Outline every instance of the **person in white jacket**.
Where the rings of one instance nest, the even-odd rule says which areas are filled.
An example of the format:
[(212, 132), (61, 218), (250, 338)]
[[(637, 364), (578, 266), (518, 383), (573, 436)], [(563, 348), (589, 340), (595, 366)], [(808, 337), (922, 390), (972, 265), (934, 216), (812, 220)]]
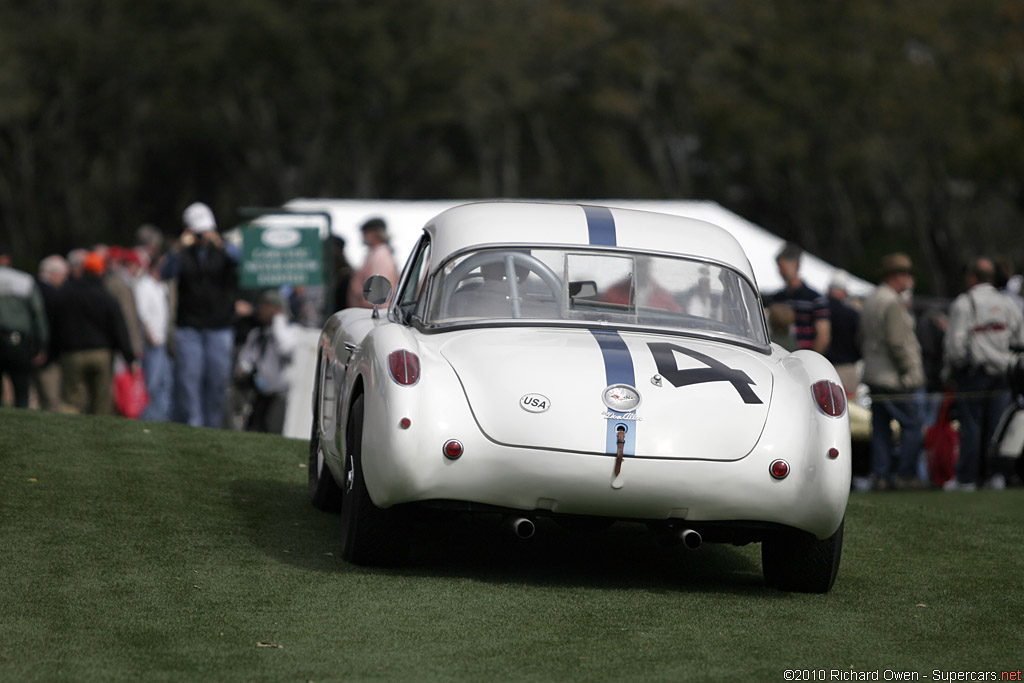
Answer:
[(287, 394), (291, 385), (292, 355), (298, 341), (299, 326), (290, 322), (287, 315), (288, 307), (284, 298), (278, 291), (268, 290), (261, 294), (257, 307), (258, 326), (249, 332), (236, 360), (235, 377), (237, 383), (251, 389), (253, 396), (251, 411), (245, 423), (245, 430), (281, 434), (283, 429)]
[(991, 488), (1005, 487), (1005, 474), (991, 471), (991, 464), (985, 461), (989, 444), (1001, 415), (1010, 402), (1008, 372), (1017, 359), (1017, 353), (1014, 349), (1024, 345), (1024, 323), (1021, 312), (1009, 298), (994, 288), (995, 266), (990, 258), (977, 258), (969, 266), (965, 275), (967, 290), (954, 300), (950, 309), (948, 330), (944, 340), (944, 362), (957, 390), (956, 408), (960, 423), (960, 456), (957, 466), (957, 476), (943, 487), (948, 491), (974, 491), (988, 464)]

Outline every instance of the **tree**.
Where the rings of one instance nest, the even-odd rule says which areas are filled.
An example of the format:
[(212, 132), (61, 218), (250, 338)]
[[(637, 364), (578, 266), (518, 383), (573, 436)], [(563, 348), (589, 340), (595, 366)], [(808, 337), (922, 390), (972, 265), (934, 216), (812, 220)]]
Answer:
[(965, 3), (949, 0), (895, 6), (876, 0), (855, 3), (740, 0), (524, 0), (516, 2), (310, 0), (296, 4), (275, 0), (151, 0), (24, 0), (0, 5), (0, 237), (11, 245), (23, 268), (47, 253), (101, 242), (126, 242), (142, 221), (177, 233), (182, 208), (197, 199), (211, 203), (223, 225), (233, 224), (237, 206), (279, 204), (295, 196), (388, 197), (697, 198), (714, 200), (862, 276), (872, 278), (882, 252), (908, 250), (922, 267), (921, 289), (948, 295), (959, 289), (958, 264), (968, 253), (997, 252), (1024, 263), (1024, 244), (1013, 238), (1024, 211), (1019, 184), (1024, 162), (1024, 0)]

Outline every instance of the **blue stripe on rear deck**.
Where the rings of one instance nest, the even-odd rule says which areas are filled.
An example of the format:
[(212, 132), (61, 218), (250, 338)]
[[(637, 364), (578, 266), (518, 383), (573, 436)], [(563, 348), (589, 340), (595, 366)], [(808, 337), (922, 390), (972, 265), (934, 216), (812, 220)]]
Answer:
[(588, 206), (582, 206), (587, 219), (589, 234), (589, 243), (594, 246), (617, 246), (616, 229), (614, 219), (610, 210), (606, 207)]

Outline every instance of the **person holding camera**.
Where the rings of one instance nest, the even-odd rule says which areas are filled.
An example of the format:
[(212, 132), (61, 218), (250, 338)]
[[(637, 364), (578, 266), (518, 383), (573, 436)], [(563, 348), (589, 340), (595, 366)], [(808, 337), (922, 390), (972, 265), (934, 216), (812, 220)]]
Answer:
[(292, 356), (298, 341), (297, 326), (288, 320), (288, 303), (278, 291), (266, 290), (259, 297), (256, 314), (258, 326), (249, 332), (238, 354), (235, 372), (235, 383), (251, 394), (251, 408), (245, 423), (246, 431), (281, 434), (283, 430), (287, 395), (291, 385)]
[(174, 335), (175, 383), (173, 407), (173, 420), (194, 426), (220, 427), (228, 382), (231, 376), (234, 335), (233, 325), (237, 292), (239, 251), (235, 245), (226, 244), (217, 232), (214, 214), (207, 204), (196, 202), (187, 207), (183, 214), (184, 232), (168, 254), (160, 273), (163, 280), (177, 279), (177, 309)]
[[(967, 290), (956, 298), (951, 305), (947, 332), (944, 342), (944, 362), (956, 389), (956, 409), (960, 422), (960, 456), (957, 466), (957, 476), (944, 485), (944, 490), (970, 492), (975, 490), (984, 472), (985, 458), (999, 419), (1010, 402), (1009, 371), (1016, 361), (1015, 349), (1024, 346), (1024, 318), (1013, 301), (994, 287), (995, 266), (991, 258), (975, 258), (968, 266), (965, 275)], [(1004, 474), (990, 471), (989, 487), (1002, 489), (1005, 485)]]

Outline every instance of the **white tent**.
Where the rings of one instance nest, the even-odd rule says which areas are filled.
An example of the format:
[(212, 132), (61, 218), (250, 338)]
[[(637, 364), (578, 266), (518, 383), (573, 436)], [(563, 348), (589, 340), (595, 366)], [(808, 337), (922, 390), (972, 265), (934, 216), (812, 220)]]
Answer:
[[(324, 212), (331, 215), (331, 231), (345, 240), (345, 254), (349, 263), (356, 267), (363, 262), (366, 254), (358, 227), (370, 217), (381, 217), (388, 225), (396, 260), (400, 270), (427, 221), (444, 210), (473, 200), (367, 200), (295, 199), (284, 205), (287, 210), (306, 212)], [(711, 201), (583, 200), (578, 203), (645, 210), (695, 218), (718, 225), (733, 234), (745, 250), (754, 270), (760, 291), (768, 293), (780, 290), (783, 283), (776, 268), (775, 257), (783, 245), (783, 239)], [(834, 266), (811, 254), (805, 254), (801, 262), (801, 274), (807, 285), (824, 294), (836, 270)], [(866, 296), (873, 288), (873, 284), (851, 275), (848, 286), (850, 294), (855, 297)], [(306, 218), (311, 226), (324, 219)]]

